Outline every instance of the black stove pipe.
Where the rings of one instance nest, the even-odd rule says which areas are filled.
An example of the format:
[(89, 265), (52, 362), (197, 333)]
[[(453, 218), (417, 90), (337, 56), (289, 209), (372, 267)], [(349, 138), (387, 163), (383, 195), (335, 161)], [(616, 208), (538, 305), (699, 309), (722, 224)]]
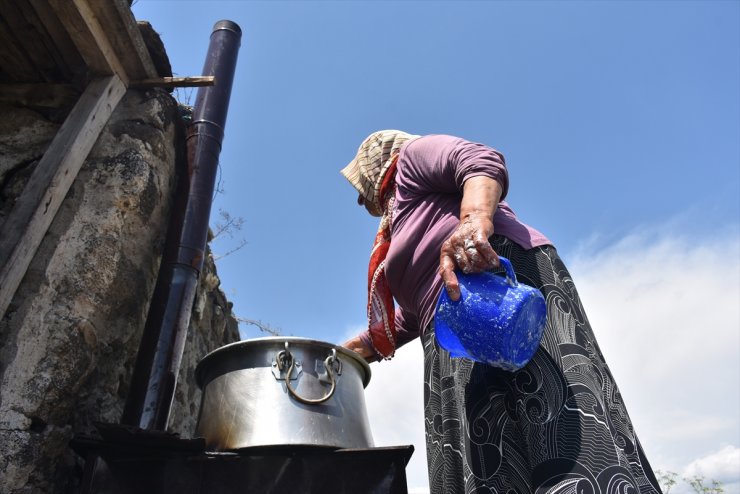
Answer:
[(178, 195), (168, 233), (167, 243), (132, 377), (132, 381), (121, 422), (147, 430), (166, 430), (199, 276), (204, 260), (211, 206), (229, 101), (241, 38), (241, 28), (235, 23), (224, 19), (216, 23), (212, 33), (202, 75), (215, 76), (215, 85), (199, 89), (187, 138), (187, 176), (179, 177)]

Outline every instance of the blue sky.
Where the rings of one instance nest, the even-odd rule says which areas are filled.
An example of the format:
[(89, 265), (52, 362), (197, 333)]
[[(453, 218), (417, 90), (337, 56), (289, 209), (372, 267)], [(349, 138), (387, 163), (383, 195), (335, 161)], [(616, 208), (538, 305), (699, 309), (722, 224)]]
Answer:
[[(177, 76), (200, 75), (212, 25), (221, 18), (236, 21), (244, 32), (221, 159), (223, 193), (215, 199), (213, 224), (220, 208), (246, 221), (233, 239), (220, 238), (211, 246), (218, 255), (246, 239), (247, 245), (217, 263), (223, 287), (239, 316), (263, 321), (287, 334), (339, 342), (364, 325), (367, 259), (377, 223), (355, 204), (355, 193), (337, 171), (350, 160), (362, 139), (373, 130), (396, 127), (416, 134), (447, 133), (493, 145), (506, 156), (511, 182), (509, 202), (522, 219), (548, 234), (573, 272), (593, 320), (619, 321), (639, 305), (646, 311), (666, 303), (665, 316), (650, 328), (616, 327), (612, 331), (646, 335), (635, 345), (650, 347), (665, 341), (665, 327), (679, 335), (698, 332), (673, 310), (675, 285), (705, 283), (691, 303), (709, 304), (720, 317), (715, 325), (721, 348), (735, 348), (728, 356), (730, 383), (737, 383), (740, 322), (736, 303), (718, 305), (717, 288), (733, 297), (740, 291), (740, 247), (740, 3), (736, 1), (514, 2), (325, 2), (177, 1), (138, 0), (133, 9), (137, 19), (149, 21), (160, 32)], [(738, 387), (732, 392), (717, 390), (728, 418), (700, 443), (667, 439), (650, 431), (641, 435), (647, 451), (661, 460), (656, 468), (683, 470), (721, 450), (740, 457)], [(644, 358), (658, 362), (663, 381), (629, 380), (634, 348), (621, 348), (615, 340), (610, 363), (626, 375), (623, 394), (644, 405), (680, 371), (677, 360), (648, 353)], [(602, 298), (604, 293), (639, 301), (618, 310)], [(380, 383), (395, 363), (372, 366)], [(673, 409), (685, 407), (685, 390), (677, 388)], [(623, 272), (639, 268), (629, 279), (643, 279), (641, 286), (626, 284)], [(195, 89), (177, 91), (179, 100), (194, 102)], [(410, 476), (410, 486), (424, 490), (422, 478)], [(716, 349), (709, 346), (699, 359), (709, 367), (714, 360), (703, 360)], [(245, 327), (246, 337), (259, 336), (254, 327)], [(652, 423), (648, 411), (634, 422)], [(717, 269), (702, 272), (705, 258)], [(643, 292), (650, 283), (662, 289)], [(421, 363), (405, 356), (414, 369)], [(415, 456), (424, 459), (421, 444)], [(688, 406), (687, 413), (702, 414)]]

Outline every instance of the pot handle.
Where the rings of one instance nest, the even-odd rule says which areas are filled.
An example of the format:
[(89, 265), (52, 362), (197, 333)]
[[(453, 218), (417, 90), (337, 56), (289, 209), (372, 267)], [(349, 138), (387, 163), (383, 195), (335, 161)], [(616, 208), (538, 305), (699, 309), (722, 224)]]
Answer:
[[(314, 405), (324, 403), (332, 397), (336, 388), (336, 379), (334, 373), (334, 364), (337, 360), (336, 353), (336, 349), (332, 349), (332, 353), (324, 360), (324, 366), (329, 377), (331, 387), (327, 394), (321, 398), (313, 399), (305, 398), (299, 395), (295, 389), (291, 386), (289, 377), (285, 380), (286, 386), (288, 391), (295, 399), (301, 403), (309, 405)], [(289, 362), (289, 367), (286, 376), (291, 376), (295, 365), (295, 359), (288, 349), (288, 342), (285, 342), (285, 348), (278, 355), (276, 360), (281, 366)]]

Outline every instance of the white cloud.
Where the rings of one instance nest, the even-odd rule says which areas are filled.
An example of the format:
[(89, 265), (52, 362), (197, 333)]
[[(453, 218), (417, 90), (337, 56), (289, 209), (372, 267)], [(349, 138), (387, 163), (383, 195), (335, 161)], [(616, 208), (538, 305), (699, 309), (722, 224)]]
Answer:
[(408, 489), (408, 493), (411, 494), (429, 494), (429, 489), (428, 484), (427, 486), (423, 486), (411, 487)]
[(369, 418), (376, 446), (394, 446), (412, 444), (416, 448), (406, 469), (409, 492), (415, 494), (429, 493), (428, 485), (425, 444), (423, 408), (423, 353), (421, 343), (416, 339), (398, 350), (392, 361), (371, 364), (372, 378), (366, 392)]
[(698, 459), (689, 464), (683, 473), (684, 477), (702, 476), (707, 479), (714, 479), (728, 485), (740, 482), (740, 447), (728, 445), (720, 449), (720, 450)]
[(675, 478), (676, 484), (670, 491), (671, 494), (696, 494), (696, 490), (686, 481), (699, 477), (704, 487), (711, 487), (714, 481), (720, 481), (724, 494), (740, 494), (740, 447), (727, 445), (718, 450), (697, 459), (688, 464)]
[[(635, 234), (607, 248), (588, 253), (583, 250), (565, 259), (573, 276), (602, 350), (621, 390), (641, 441), (654, 468), (682, 472), (689, 468), (704, 468), (707, 476), (725, 482), (726, 493), (736, 492), (740, 476), (736, 459), (734, 475), (718, 467), (736, 458), (740, 439), (740, 303), (740, 240), (736, 228), (710, 239), (692, 239), (667, 232), (647, 231)], [(427, 492), (426, 464), (423, 423), (423, 359), (420, 342), (412, 342), (399, 351), (395, 360), (372, 365), (373, 377), (367, 391), (368, 410), (377, 446), (414, 444), (416, 450), (407, 469), (408, 483), (411, 493)], [(685, 485), (676, 485), (676, 494), (689, 487)]]
[(740, 443), (738, 420), (740, 413), (740, 257), (740, 245), (736, 228), (710, 239), (693, 239), (664, 232), (646, 231), (631, 236), (608, 248), (591, 255), (580, 253), (570, 260), (570, 268), (598, 340), (623, 395), (639, 437), (654, 468), (679, 471), (698, 456), (708, 454), (727, 442)]

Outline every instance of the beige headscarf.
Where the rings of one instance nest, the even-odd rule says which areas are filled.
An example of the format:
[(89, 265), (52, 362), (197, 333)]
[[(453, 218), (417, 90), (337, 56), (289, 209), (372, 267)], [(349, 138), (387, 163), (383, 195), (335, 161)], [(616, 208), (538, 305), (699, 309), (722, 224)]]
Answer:
[(361, 144), (355, 157), (341, 172), (362, 196), (366, 202), (371, 205), (372, 209), (380, 214), (381, 206), (380, 190), (385, 174), (391, 163), (391, 158), (405, 142), (420, 137), (396, 130), (382, 130), (371, 134)]

